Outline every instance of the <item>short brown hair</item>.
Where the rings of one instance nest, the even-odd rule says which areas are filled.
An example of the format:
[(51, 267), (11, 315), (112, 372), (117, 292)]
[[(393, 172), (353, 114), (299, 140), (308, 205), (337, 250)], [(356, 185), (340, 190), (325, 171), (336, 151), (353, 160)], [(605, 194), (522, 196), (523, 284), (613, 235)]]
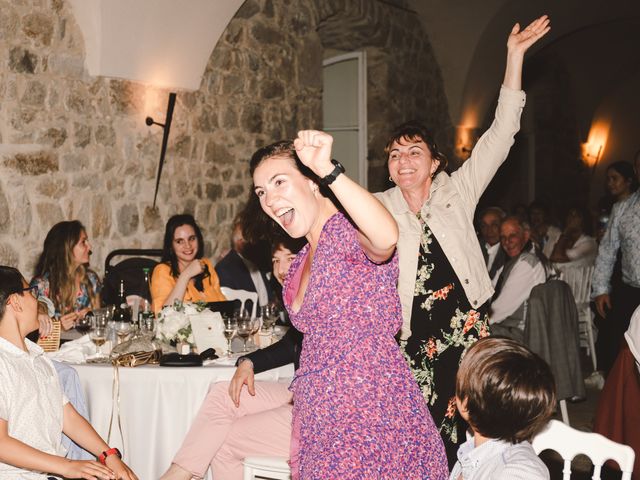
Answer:
[(414, 120), (412, 120), (396, 127), (391, 134), (384, 149), (385, 154), (388, 158), (389, 153), (394, 142), (399, 143), (404, 140), (408, 140), (412, 142), (416, 142), (423, 141), (427, 146), (431, 154), (432, 160), (439, 160), (438, 169), (434, 172), (434, 176), (445, 170), (448, 164), (447, 158), (438, 148), (433, 136), (426, 126)]
[(461, 363), (456, 378), (456, 395), (461, 403), (466, 403), (469, 423), (475, 431), (488, 438), (494, 438), (515, 443), (530, 439), (544, 427), (554, 412), (556, 401), (554, 378), (549, 366), (544, 360), (521, 344), (511, 339), (487, 337), (478, 341), (468, 350)]

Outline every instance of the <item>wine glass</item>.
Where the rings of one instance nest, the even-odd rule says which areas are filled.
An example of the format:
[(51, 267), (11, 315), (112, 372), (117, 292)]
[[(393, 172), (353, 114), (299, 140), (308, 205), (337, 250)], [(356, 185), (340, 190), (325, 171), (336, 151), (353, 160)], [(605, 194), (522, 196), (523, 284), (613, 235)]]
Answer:
[(276, 308), (274, 305), (268, 305), (263, 307), (262, 308), (262, 315), (263, 329), (273, 335), (273, 328), (278, 318)]
[(237, 322), (235, 318), (224, 318), (223, 320), (224, 324), (224, 328), (223, 333), (227, 342), (227, 355), (229, 356), (232, 354), (231, 349), (231, 341), (233, 336), (236, 332), (237, 328)]
[(121, 344), (131, 332), (132, 326), (130, 322), (126, 321), (119, 321), (115, 323), (115, 331), (118, 338), (118, 344)]
[(109, 358), (102, 352), (101, 347), (107, 342), (107, 318), (103, 315), (95, 315), (92, 319), (90, 328), (89, 337), (96, 346), (97, 348), (97, 352), (93, 359), (95, 361), (100, 361)]
[(237, 325), (237, 333), (243, 340), (243, 348), (242, 352), (246, 354), (249, 350), (247, 348), (247, 339), (251, 334), (253, 330), (253, 320), (249, 317), (242, 316), (238, 318)]
[(78, 318), (75, 325), (76, 330), (83, 335), (88, 334), (92, 327), (93, 313), (89, 312), (82, 317)]

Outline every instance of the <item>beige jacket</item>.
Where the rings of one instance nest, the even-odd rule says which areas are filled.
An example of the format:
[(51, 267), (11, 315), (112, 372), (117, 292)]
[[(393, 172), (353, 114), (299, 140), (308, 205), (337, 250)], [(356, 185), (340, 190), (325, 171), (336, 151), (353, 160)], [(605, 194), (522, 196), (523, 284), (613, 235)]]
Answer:
[[(474, 212), (479, 199), (499, 167), (504, 162), (520, 126), (520, 118), (526, 99), (525, 93), (502, 86), (494, 120), (491, 126), (478, 141), (467, 161), (450, 176), (443, 171), (438, 174), (431, 185), (429, 198), (421, 208), (421, 214), (427, 221), (459, 279), (472, 307), (479, 307), (492, 296), (493, 291), (473, 223)], [(399, 226), (400, 236), (397, 246), (400, 272), (398, 288), (403, 310), (403, 324), (399, 338), (406, 339), (411, 335), (410, 323), (416, 276), (421, 227), (417, 218), (410, 210), (399, 188), (394, 187), (386, 191), (375, 194), (392, 214)]]

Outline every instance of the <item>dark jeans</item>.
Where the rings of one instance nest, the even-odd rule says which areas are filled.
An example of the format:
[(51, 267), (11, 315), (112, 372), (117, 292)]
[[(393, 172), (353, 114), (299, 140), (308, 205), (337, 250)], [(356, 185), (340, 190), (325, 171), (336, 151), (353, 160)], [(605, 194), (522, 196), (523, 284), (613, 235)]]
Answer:
[(616, 359), (625, 333), (628, 328), (632, 314), (640, 303), (640, 288), (635, 288), (621, 282), (614, 290), (611, 294), (611, 300), (612, 308), (604, 319), (596, 315), (596, 325), (598, 328), (598, 338), (596, 344), (596, 352), (598, 363), (598, 369), (603, 371), (607, 375)]

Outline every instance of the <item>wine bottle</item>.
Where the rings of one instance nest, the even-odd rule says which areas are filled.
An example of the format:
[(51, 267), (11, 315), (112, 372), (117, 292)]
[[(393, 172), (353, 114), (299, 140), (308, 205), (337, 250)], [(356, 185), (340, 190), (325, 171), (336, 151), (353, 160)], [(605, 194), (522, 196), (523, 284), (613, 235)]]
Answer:
[(143, 331), (153, 331), (154, 315), (151, 302), (150, 283), (150, 269), (145, 267), (143, 271), (144, 282), (140, 293), (142, 298), (139, 313), (139, 328)]
[(131, 314), (130, 309), (127, 303), (124, 291), (124, 280), (120, 280), (119, 294), (116, 303), (113, 315), (113, 320), (117, 322), (131, 322)]

